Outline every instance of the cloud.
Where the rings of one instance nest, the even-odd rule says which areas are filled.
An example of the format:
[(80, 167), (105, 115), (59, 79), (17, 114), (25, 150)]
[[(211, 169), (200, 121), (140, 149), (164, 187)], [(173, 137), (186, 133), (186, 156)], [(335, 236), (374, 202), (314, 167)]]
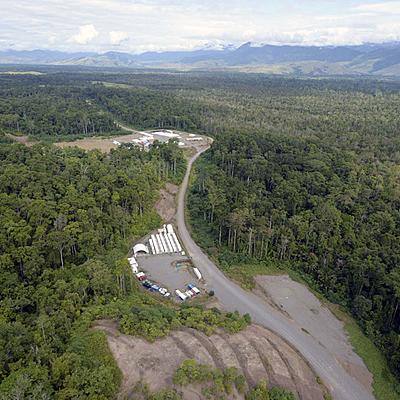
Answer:
[(129, 36), (128, 33), (121, 31), (111, 31), (110, 33), (109, 31), (110, 42), (113, 46), (117, 46), (124, 42), (128, 40)]
[(57, 40), (57, 36), (55, 35), (50, 35), (48, 39), (48, 43), (51, 45), (55, 44)]
[(395, 40), (400, 40), (400, 0), (325, 0), (321, 1), (311, 0), (280, 0), (279, 5), (272, 1), (260, 0), (200, 0), (71, 0), (67, 2), (59, 0), (20, 0), (16, 1), (0, 0), (2, 12), (0, 30), (0, 48), (5, 48), (5, 43), (15, 43), (15, 49), (30, 49), (43, 47), (71, 51), (89, 50), (103, 52), (117, 45), (121, 51), (138, 52), (150, 50), (173, 50), (198, 48), (209, 42), (240, 44), (247, 41), (281, 44), (349, 44)]
[(361, 4), (353, 8), (354, 10), (374, 13), (385, 14), (399, 14), (400, 12), (400, 1), (390, 1), (386, 2), (372, 3)]
[(72, 36), (71, 40), (75, 42), (75, 43), (83, 45), (88, 43), (97, 37), (99, 34), (94, 25), (92, 24), (87, 24), (89, 25), (84, 25), (80, 26), (78, 34)]

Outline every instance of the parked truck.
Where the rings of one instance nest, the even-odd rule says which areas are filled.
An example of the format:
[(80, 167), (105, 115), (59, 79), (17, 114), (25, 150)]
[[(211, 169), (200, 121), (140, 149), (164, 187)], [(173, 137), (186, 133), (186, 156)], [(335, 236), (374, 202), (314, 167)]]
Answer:
[(198, 268), (194, 267), (193, 270), (197, 278), (200, 280), (202, 279), (202, 275), (199, 270)]

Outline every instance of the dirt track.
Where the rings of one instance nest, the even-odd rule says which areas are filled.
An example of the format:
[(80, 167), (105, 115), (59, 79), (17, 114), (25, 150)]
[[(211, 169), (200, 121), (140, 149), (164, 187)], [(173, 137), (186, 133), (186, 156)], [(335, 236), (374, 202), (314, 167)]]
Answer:
[[(123, 399), (128, 396), (133, 387), (140, 381), (148, 383), (152, 390), (158, 390), (173, 385), (172, 380), (173, 375), (178, 366), (186, 359), (193, 358), (200, 362), (217, 368), (237, 367), (251, 386), (263, 379), (268, 381), (272, 385), (283, 386), (293, 391), (299, 400), (323, 400), (324, 388), (318, 384), (316, 376), (298, 353), (280, 338), (269, 331), (259, 326), (252, 325), (242, 332), (232, 335), (220, 332), (209, 337), (198, 331), (191, 329), (185, 329), (173, 332), (167, 337), (159, 340), (151, 344), (143, 339), (120, 334), (117, 329), (116, 324), (110, 321), (97, 321), (96, 328), (106, 333), (109, 346), (123, 374), (123, 381), (119, 398)], [(190, 387), (190, 392), (185, 392), (184, 398), (201, 398), (201, 386)]]

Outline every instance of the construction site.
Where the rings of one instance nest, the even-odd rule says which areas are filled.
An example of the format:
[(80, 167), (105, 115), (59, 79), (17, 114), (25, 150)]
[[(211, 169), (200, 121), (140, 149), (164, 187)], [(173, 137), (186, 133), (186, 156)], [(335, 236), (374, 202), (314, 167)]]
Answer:
[(120, 129), (129, 133), (120, 136), (108, 137), (90, 137), (73, 141), (59, 142), (54, 145), (64, 148), (76, 146), (86, 150), (92, 150), (96, 149), (106, 153), (123, 145), (132, 145), (145, 151), (149, 150), (155, 141), (165, 143), (171, 140), (176, 140), (180, 148), (195, 148), (206, 145), (210, 139), (200, 135), (178, 131), (165, 129), (152, 130), (148, 131), (139, 131), (125, 126), (119, 125)]
[(146, 236), (141, 242), (134, 245), (132, 249), (132, 254), (128, 259), (133, 273), (140, 282), (144, 289), (151, 291), (160, 295), (180, 302), (184, 301), (188, 301), (205, 293), (205, 283), (199, 269), (194, 267), (190, 259), (185, 252), (172, 224), (167, 224)]

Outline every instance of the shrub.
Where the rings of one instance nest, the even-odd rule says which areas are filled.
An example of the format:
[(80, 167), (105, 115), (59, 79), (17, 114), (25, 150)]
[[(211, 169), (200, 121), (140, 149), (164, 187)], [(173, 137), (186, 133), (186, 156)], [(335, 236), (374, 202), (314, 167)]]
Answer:
[(192, 359), (187, 359), (182, 364), (177, 370), (173, 378), (173, 383), (184, 386), (194, 383), (203, 383), (209, 381), (213, 377), (211, 368), (208, 365), (198, 364), (196, 360)]

